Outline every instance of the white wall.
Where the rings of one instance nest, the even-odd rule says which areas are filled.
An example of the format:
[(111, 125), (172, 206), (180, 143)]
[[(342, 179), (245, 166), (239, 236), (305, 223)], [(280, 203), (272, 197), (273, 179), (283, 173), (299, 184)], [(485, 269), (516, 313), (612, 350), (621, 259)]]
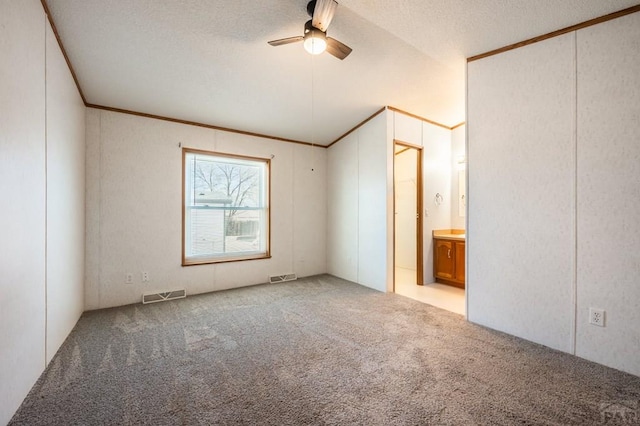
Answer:
[(358, 282), (381, 291), (386, 291), (391, 284), (392, 266), (389, 262), (393, 257), (391, 248), (392, 222), (392, 211), (393, 201), (392, 196), (393, 178), (391, 165), (393, 160), (393, 147), (388, 137), (387, 132), (388, 112), (379, 115), (357, 131), (358, 143), (358, 209), (359, 215), (358, 232)]
[[(640, 126), (636, 118), (640, 115), (640, 53), (637, 48), (640, 31), (640, 14), (637, 13), (468, 64), (469, 228), (467, 232), (468, 276), (468, 318), (472, 321), (568, 352), (638, 375), (640, 371), (638, 352), (640, 312), (640, 289), (636, 280), (640, 272), (639, 191), (640, 171)], [(588, 324), (588, 307), (606, 309), (606, 328), (599, 328)]]
[(574, 266), (575, 262), (574, 127), (573, 123), (575, 95), (574, 35), (568, 34), (470, 63), (468, 67), (468, 132), (469, 213), (467, 234), (468, 278), (468, 320), (564, 351), (572, 351), (573, 329)]
[[(578, 146), (577, 169), (578, 176), (577, 251), (578, 255), (577, 332), (576, 355), (639, 375), (640, 371), (640, 250), (640, 51), (640, 12), (605, 23), (581, 30), (577, 34), (578, 118)], [(606, 309), (606, 328), (599, 328), (588, 324), (589, 307)]]
[[(460, 196), (460, 183), (459, 178), (461, 177), (460, 173), (462, 170), (463, 176), (466, 172), (466, 164), (459, 164), (460, 158), (466, 158), (466, 126), (463, 125), (456, 128), (451, 131), (451, 147), (452, 151), (451, 156), (452, 160), (451, 175), (451, 228), (456, 229), (465, 229), (466, 225), (466, 216), (460, 214), (460, 208), (459, 204)], [(465, 185), (465, 179), (461, 183)]]
[[(395, 232), (395, 266), (415, 271), (417, 267), (417, 244), (416, 240), (417, 230), (416, 212), (417, 208), (417, 169), (418, 149), (407, 149), (396, 153), (394, 157), (394, 186), (395, 202), (394, 206)], [(403, 148), (396, 148), (397, 151)]]
[(46, 203), (45, 182), (45, 86), (44, 82), (45, 36), (45, 20), (42, 7), (37, 1), (25, 2), (3, 1), (0, 6), (0, 72), (0, 191), (3, 201), (0, 217), (3, 228), (0, 244), (0, 360), (0, 424), (6, 424), (44, 368), (45, 362), (45, 228)]
[[(430, 283), (435, 281), (433, 274), (433, 247), (432, 230), (437, 229), (451, 229), (451, 217), (452, 193), (452, 131), (398, 112), (393, 112), (393, 139), (422, 147), (423, 199), (423, 257), (424, 283)], [(439, 205), (434, 201), (437, 193), (443, 196), (444, 201)]]
[(4, 229), (0, 243), (0, 368), (0, 424), (7, 423), (79, 317), (82, 309), (83, 244), (84, 226), (83, 214), (84, 108), (45, 17), (41, 3), (36, 0), (15, 2), (0, 1), (0, 120), (0, 191), (3, 201), (0, 217)]
[[(434, 247), (432, 235), (433, 230), (451, 228), (451, 205), (452, 201), (451, 180), (451, 131), (428, 123), (423, 122), (423, 174), (425, 218), (423, 223), (424, 239), (424, 283), (431, 283), (435, 281), (433, 270)], [(436, 203), (435, 198), (438, 193), (444, 198), (440, 205)]]
[(47, 362), (49, 362), (77, 322), (84, 309), (85, 198), (85, 107), (51, 28), (47, 21), (46, 113), (47, 121), (46, 159), (47, 225), (46, 253), (47, 265)]
[(329, 148), (327, 154), (327, 202), (327, 273), (358, 283), (358, 271), (359, 257), (358, 246), (359, 224), (358, 164), (358, 135), (354, 132)]
[[(433, 257), (432, 230), (451, 227), (451, 131), (398, 112), (387, 110), (370, 121), (328, 149), (328, 272), (334, 275), (383, 291), (393, 291), (393, 217), (393, 182), (394, 140), (411, 144), (423, 148), (423, 178), (425, 215), (423, 223), (424, 235), (424, 271), (425, 283), (433, 280)], [(435, 193), (443, 195), (445, 201), (439, 205), (434, 204)]]
[(392, 172), (389, 165), (392, 160), (392, 145), (387, 133), (389, 113), (385, 111), (328, 149), (328, 220), (327, 269), (329, 273), (381, 291), (387, 291), (392, 273), (389, 263), (393, 253), (388, 250), (391, 218), (388, 213), (392, 204), (391, 193), (388, 189), (392, 184)]
[[(87, 109), (87, 230), (86, 309), (95, 309), (139, 302), (143, 293), (182, 288), (186, 288), (188, 295), (267, 282), (270, 275), (293, 272), (305, 276), (326, 272), (326, 153), (324, 149), (152, 119), (93, 109)], [(271, 259), (181, 267), (182, 154), (180, 144), (185, 147), (271, 159)], [(134, 284), (125, 284), (125, 273), (134, 273)], [(150, 282), (142, 284), (141, 271), (150, 272)]]
[(423, 146), (423, 124), (422, 120), (395, 111), (392, 113), (393, 119), (393, 140), (417, 146)]

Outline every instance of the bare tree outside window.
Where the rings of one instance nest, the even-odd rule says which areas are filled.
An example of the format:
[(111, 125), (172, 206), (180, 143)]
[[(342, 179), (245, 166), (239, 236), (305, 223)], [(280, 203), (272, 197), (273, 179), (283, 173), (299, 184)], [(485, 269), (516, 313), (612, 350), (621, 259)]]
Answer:
[(266, 227), (268, 221), (265, 216), (266, 208), (266, 197), (268, 160), (257, 160), (223, 155), (189, 154), (185, 155), (185, 210), (186, 224), (189, 232), (185, 232), (185, 242), (186, 252), (196, 256), (221, 256), (232, 253), (260, 252), (265, 249)]
[(215, 193), (224, 194), (226, 200), (229, 200), (230, 209), (225, 210), (226, 235), (238, 235), (242, 231), (238, 221), (235, 220), (238, 214), (239, 210), (233, 207), (256, 207), (259, 203), (257, 199), (260, 170), (256, 167), (250, 167), (243, 165), (216, 162), (204, 161), (198, 161), (196, 164), (196, 189), (204, 189), (211, 193)]

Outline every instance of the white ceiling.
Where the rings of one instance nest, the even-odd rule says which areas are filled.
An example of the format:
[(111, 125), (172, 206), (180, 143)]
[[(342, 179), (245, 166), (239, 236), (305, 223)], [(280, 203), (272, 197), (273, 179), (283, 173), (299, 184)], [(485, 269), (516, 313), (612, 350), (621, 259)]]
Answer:
[(304, 22), (309, 19), (304, 0), (45, 0), (88, 103), (186, 120), (278, 137), (327, 145), (383, 106), (389, 105), (449, 126), (464, 122), (464, 86), (465, 58), (556, 30), (635, 5), (639, 0), (343, 0), (327, 33), (353, 48), (353, 53), (342, 62), (326, 53), (311, 57), (299, 43), (272, 48), (266, 41), (302, 34)]

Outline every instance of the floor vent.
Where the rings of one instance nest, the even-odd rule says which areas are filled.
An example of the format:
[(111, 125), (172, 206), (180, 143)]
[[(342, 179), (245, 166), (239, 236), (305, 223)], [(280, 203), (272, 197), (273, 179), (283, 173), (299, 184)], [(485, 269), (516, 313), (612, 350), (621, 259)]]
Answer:
[(274, 275), (269, 277), (269, 283), (277, 283), (289, 281), (297, 280), (297, 277), (295, 273), (290, 273), (292, 274), (278, 275)]
[(170, 291), (166, 292), (156, 293), (143, 294), (142, 299), (142, 303), (146, 304), (165, 301), (182, 298), (186, 298), (186, 290), (182, 289), (183, 290), (178, 290)]

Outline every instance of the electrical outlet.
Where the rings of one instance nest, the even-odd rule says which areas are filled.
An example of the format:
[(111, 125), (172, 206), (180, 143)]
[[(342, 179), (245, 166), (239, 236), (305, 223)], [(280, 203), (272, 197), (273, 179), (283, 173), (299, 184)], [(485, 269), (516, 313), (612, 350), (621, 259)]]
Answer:
[(125, 284), (133, 284), (133, 273), (126, 273), (125, 276)]
[(590, 324), (602, 327), (606, 326), (605, 325), (605, 310), (601, 309), (593, 308), (589, 308), (589, 322)]
[(144, 282), (148, 282), (150, 281), (149, 272), (145, 271), (143, 271), (142, 274), (142, 281)]

